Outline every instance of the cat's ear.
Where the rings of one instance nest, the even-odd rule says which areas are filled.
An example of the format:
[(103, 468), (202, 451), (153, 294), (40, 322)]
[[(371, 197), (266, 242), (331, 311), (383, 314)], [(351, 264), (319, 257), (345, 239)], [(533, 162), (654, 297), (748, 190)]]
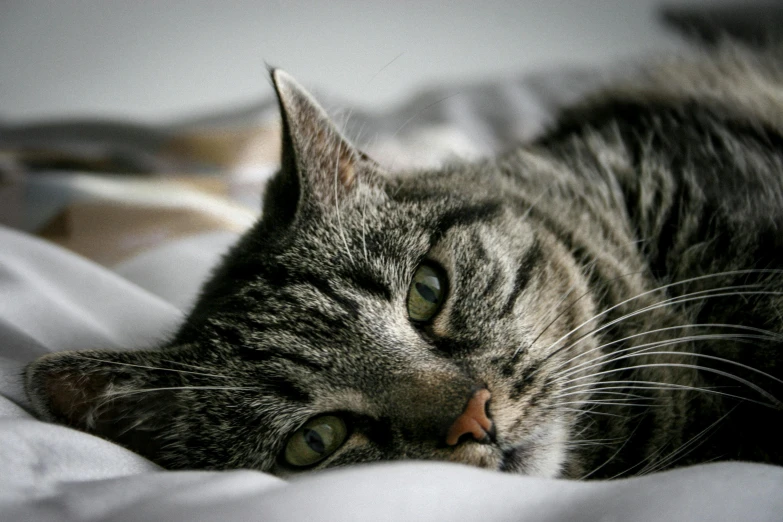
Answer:
[(264, 212), (289, 220), (302, 205), (315, 204), (321, 207), (328, 207), (353, 193), (359, 181), (378, 165), (357, 149), (339, 132), (326, 113), (306, 90), (289, 75), (280, 69), (272, 69), (271, 76), (278, 98), (282, 120), (282, 148), (280, 172), (270, 181), (264, 203)]
[(110, 352), (105, 351), (87, 351), (83, 352), (58, 352), (39, 358), (25, 368), (26, 391), (36, 413), (45, 420), (61, 423), (117, 442), (155, 461), (165, 438), (163, 434), (171, 431), (171, 424), (175, 418), (176, 404), (170, 393), (177, 387), (176, 372), (168, 371), (160, 367), (161, 351)]

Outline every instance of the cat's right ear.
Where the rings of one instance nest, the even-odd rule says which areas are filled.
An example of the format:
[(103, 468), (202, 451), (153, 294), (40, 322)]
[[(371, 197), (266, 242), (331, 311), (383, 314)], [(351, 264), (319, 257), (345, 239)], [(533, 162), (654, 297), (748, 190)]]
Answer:
[(176, 381), (177, 372), (163, 368), (166, 355), (157, 350), (115, 352), (103, 351), (59, 352), (40, 357), (25, 368), (25, 385), (27, 394), (37, 415), (45, 420), (59, 423), (115, 441), (153, 460), (157, 460), (166, 436), (177, 416), (174, 410), (178, 406), (172, 393), (182, 385)]
[(298, 211), (307, 206), (324, 211), (336, 207), (340, 200), (352, 196), (360, 183), (369, 182), (378, 165), (356, 148), (339, 132), (326, 113), (308, 92), (289, 75), (280, 69), (272, 69), (270, 72), (279, 103), (282, 123), (281, 169), (268, 183), (264, 199), (264, 218), (282, 224), (290, 223)]

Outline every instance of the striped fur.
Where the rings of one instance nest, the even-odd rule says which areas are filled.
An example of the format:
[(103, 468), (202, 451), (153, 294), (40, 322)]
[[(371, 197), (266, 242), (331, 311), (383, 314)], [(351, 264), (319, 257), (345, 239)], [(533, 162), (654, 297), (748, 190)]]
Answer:
[[(558, 124), (539, 140), (480, 163), (450, 165), (438, 171), (390, 173), (348, 144), (309, 95), (283, 72), (273, 71), (283, 118), (282, 167), (265, 194), (263, 219), (227, 254), (177, 335), (157, 351), (56, 353), (32, 363), (26, 371), (29, 395), (39, 415), (108, 437), (170, 468), (253, 468), (285, 475), (296, 472), (280, 458), (287, 438), (309, 419), (327, 412), (344, 417), (350, 433), (344, 445), (315, 468), (381, 460), (418, 459), (449, 460), (504, 471), (552, 477), (610, 478), (718, 459), (740, 459), (782, 464), (783, 330), (783, 55), (774, 49), (760, 55), (727, 44), (709, 54), (657, 63), (564, 113)], [(413, 273), (423, 260), (440, 264), (450, 280), (445, 304), (431, 323), (421, 326), (409, 321), (405, 304)], [(497, 432), (494, 443), (445, 445), (444, 434), (479, 385), (491, 390), (489, 410)]]

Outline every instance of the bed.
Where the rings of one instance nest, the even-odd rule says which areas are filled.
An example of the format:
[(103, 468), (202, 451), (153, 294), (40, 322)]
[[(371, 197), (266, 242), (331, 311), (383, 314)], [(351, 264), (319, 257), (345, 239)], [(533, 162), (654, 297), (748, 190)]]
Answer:
[[(408, 462), (368, 465), (307, 475), (288, 481), (255, 471), (167, 471), (115, 444), (81, 432), (34, 419), (20, 381), (22, 369), (33, 358), (54, 351), (94, 348), (133, 349), (150, 347), (173, 332), (195, 299), (199, 286), (225, 250), (258, 216), (262, 187), (276, 167), (279, 142), (277, 109), (271, 99), (232, 113), (210, 115), (156, 127), (117, 123), (78, 121), (0, 128), (0, 429), (0, 520), (82, 521), (187, 520), (603, 520), (780, 520), (783, 516), (783, 468), (747, 463), (715, 463), (613, 482), (577, 482), (506, 475), (447, 463)], [(458, 157), (475, 159), (540, 133), (557, 107), (572, 100), (600, 81), (597, 74), (569, 69), (503, 79), (491, 83), (430, 89), (386, 114), (367, 114), (320, 95), (342, 127), (377, 161), (391, 167), (432, 167)]]

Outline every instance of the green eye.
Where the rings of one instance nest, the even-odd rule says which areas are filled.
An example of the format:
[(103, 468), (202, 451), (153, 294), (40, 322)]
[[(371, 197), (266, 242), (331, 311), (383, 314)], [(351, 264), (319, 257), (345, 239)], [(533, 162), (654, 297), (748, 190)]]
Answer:
[(295, 432), (286, 445), (284, 456), (287, 463), (293, 466), (300, 467), (310, 466), (327, 457), (339, 448), (347, 437), (347, 429), (343, 420), (336, 416), (326, 415), (309, 420), (302, 428)]
[(430, 320), (439, 310), (444, 300), (446, 285), (446, 279), (440, 270), (428, 264), (422, 264), (417, 268), (412, 280), (408, 295), (407, 305), (409, 318), (413, 321), (418, 322), (425, 322)]

